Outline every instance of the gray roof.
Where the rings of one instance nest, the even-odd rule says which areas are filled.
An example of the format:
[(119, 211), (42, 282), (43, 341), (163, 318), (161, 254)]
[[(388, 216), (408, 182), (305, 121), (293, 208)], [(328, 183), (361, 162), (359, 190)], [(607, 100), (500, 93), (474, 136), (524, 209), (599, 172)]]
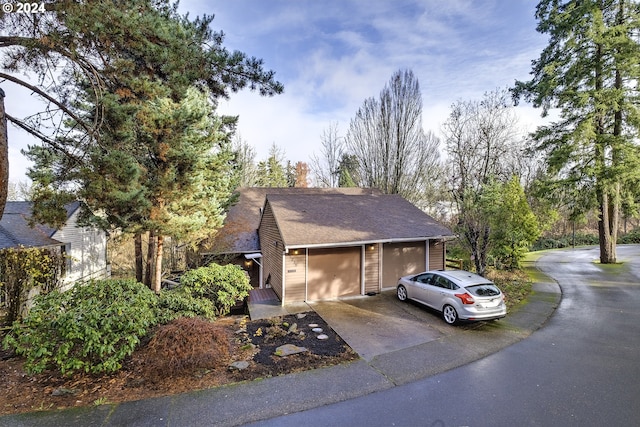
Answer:
[(368, 242), (420, 240), (437, 237), (453, 236), (453, 232), (444, 226), (399, 195), (371, 194), (363, 194), (358, 196), (338, 194), (267, 194), (267, 200), (273, 211), (286, 247), (318, 245), (317, 246)]
[(304, 195), (341, 194), (350, 196), (368, 194), (380, 194), (379, 190), (373, 189), (351, 188), (298, 188), (243, 187), (238, 190), (238, 201), (228, 210), (223, 227), (217, 233), (209, 252), (218, 253), (243, 253), (260, 252), (260, 247), (257, 229), (260, 223), (262, 209), (267, 195), (287, 194), (292, 195)]
[[(20, 246), (29, 247), (58, 246), (63, 243), (53, 238), (53, 236), (58, 230), (42, 224), (36, 224), (33, 228), (29, 224), (29, 220), (31, 216), (33, 203), (29, 202), (7, 202), (5, 208), (2, 218), (0, 220), (0, 249)], [(67, 219), (80, 207), (80, 202), (74, 202), (65, 206), (67, 213)]]

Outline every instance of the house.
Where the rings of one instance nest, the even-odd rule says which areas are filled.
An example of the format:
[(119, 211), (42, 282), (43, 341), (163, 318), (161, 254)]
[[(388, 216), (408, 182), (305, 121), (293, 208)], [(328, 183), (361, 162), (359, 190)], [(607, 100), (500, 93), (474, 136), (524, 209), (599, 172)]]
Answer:
[(0, 250), (15, 247), (59, 248), (68, 258), (66, 270), (63, 279), (63, 287), (68, 286), (76, 282), (108, 277), (111, 273), (107, 262), (106, 243), (106, 232), (89, 227), (79, 227), (77, 223), (81, 207), (80, 202), (74, 202), (65, 206), (67, 213), (67, 219), (65, 225), (57, 229), (37, 223), (33, 228), (29, 225), (32, 209), (32, 202), (7, 202), (4, 213), (0, 221)]
[(266, 277), (262, 277), (260, 245), (258, 233), (262, 212), (267, 194), (317, 194), (334, 193), (356, 195), (376, 193), (381, 194), (378, 190), (355, 188), (289, 188), (245, 187), (237, 191), (237, 201), (232, 205), (227, 213), (223, 227), (219, 230), (212, 241), (202, 246), (200, 253), (205, 264), (213, 261), (241, 265), (248, 273), (254, 287), (263, 287)]
[(272, 288), (283, 303), (329, 299), (379, 292), (383, 289), (395, 286), (398, 277), (420, 271), (445, 268), (445, 240), (454, 236), (452, 232), (399, 195), (385, 195), (376, 190), (364, 189), (281, 189), (248, 188), (241, 189), (238, 203), (229, 211), (225, 225), (217, 238), (219, 253), (225, 251), (238, 263), (242, 262), (252, 275), (254, 286)]

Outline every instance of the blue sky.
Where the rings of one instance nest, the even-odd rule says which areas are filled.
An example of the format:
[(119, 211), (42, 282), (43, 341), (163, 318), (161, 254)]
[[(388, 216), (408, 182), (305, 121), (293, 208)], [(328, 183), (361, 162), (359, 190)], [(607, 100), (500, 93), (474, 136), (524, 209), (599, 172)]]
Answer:
[[(213, 25), (225, 33), (225, 46), (263, 59), (267, 68), (276, 71), (276, 77), (285, 85), (285, 94), (266, 99), (248, 91), (236, 94), (227, 102), (221, 103), (219, 112), (240, 115), (239, 132), (242, 138), (256, 148), (259, 160), (265, 158), (272, 142), (284, 148), (288, 159), (308, 161), (311, 152), (320, 152), (320, 134), (332, 123), (337, 123), (341, 136), (346, 133), (350, 120), (367, 97), (376, 97), (395, 71), (410, 68), (419, 80), (422, 92), (425, 130), (431, 130), (438, 134), (442, 123), (448, 116), (451, 104), (460, 99), (480, 99), (485, 92), (512, 85), (516, 79), (528, 79), (532, 60), (538, 57), (547, 39), (535, 31), (535, 2), (528, 0), (248, 0), (221, 1), (182, 0), (181, 8), (195, 14), (215, 14)], [(539, 113), (526, 105), (518, 108), (522, 126), (530, 126), (538, 121)]]
[[(350, 120), (367, 97), (376, 97), (395, 71), (410, 68), (419, 80), (422, 92), (425, 129), (438, 133), (454, 101), (480, 99), (485, 92), (513, 85), (514, 81), (528, 79), (531, 63), (545, 46), (546, 38), (535, 31), (535, 2), (530, 0), (201, 0), (181, 0), (180, 11), (191, 15), (214, 14), (213, 28), (226, 34), (224, 45), (229, 49), (241, 51), (264, 60), (265, 68), (274, 70), (285, 87), (284, 94), (269, 98), (261, 97), (255, 92), (243, 91), (220, 103), (218, 112), (240, 116), (238, 131), (241, 138), (257, 149), (258, 160), (265, 159), (272, 142), (285, 150), (286, 158), (292, 161), (308, 161), (312, 153), (320, 151), (320, 134), (332, 123), (337, 124), (340, 134), (344, 137)], [(10, 143), (11, 181), (22, 179), (27, 163), (19, 152), (27, 139), (10, 126)], [(531, 130), (539, 120), (539, 112), (525, 105), (517, 107), (522, 126)], [(23, 116), (27, 114), (24, 95), (6, 98), (7, 110)]]

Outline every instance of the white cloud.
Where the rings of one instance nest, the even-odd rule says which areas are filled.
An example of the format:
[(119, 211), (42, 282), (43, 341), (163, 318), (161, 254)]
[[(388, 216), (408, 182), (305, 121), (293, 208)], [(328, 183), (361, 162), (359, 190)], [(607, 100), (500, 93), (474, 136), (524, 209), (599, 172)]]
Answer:
[[(212, 3), (201, 0), (182, 0), (179, 8), (193, 16), (215, 13), (213, 27), (226, 33), (225, 47), (265, 59), (265, 68), (276, 70), (276, 78), (285, 84), (285, 94), (266, 99), (246, 90), (232, 95), (230, 101), (220, 101), (219, 113), (240, 115), (239, 135), (256, 148), (259, 158), (266, 157), (270, 144), (275, 143), (284, 148), (289, 159), (307, 161), (312, 152), (320, 150), (320, 133), (332, 123), (338, 122), (341, 133), (346, 133), (349, 122), (366, 97), (376, 97), (394, 72), (402, 68), (411, 68), (419, 80), (423, 93), (424, 127), (437, 133), (449, 113), (451, 104), (460, 99), (480, 99), (484, 92), (512, 85), (515, 79), (527, 79), (531, 62), (539, 53), (545, 42), (535, 31), (534, 5), (524, 1), (412, 0), (381, 1), (331, 0), (319, 2), (315, 0), (238, 0)], [(11, 177), (18, 176), (27, 167), (17, 145), (11, 145)], [(26, 98), (7, 97), (7, 106), (21, 116), (31, 113)], [(528, 121), (535, 123), (537, 115), (519, 107)]]

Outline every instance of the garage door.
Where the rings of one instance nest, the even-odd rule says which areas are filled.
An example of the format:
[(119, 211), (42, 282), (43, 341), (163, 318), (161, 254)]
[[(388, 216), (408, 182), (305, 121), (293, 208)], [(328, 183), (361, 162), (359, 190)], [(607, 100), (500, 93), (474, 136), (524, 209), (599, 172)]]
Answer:
[(425, 247), (425, 242), (409, 242), (385, 244), (383, 250), (383, 287), (392, 287), (396, 285), (398, 278), (407, 275), (424, 271), (426, 270)]
[(361, 247), (352, 247), (350, 248), (315, 249), (309, 249), (308, 268), (308, 277), (307, 300), (311, 301), (315, 300), (330, 299), (349, 296), (359, 295), (361, 287)]

